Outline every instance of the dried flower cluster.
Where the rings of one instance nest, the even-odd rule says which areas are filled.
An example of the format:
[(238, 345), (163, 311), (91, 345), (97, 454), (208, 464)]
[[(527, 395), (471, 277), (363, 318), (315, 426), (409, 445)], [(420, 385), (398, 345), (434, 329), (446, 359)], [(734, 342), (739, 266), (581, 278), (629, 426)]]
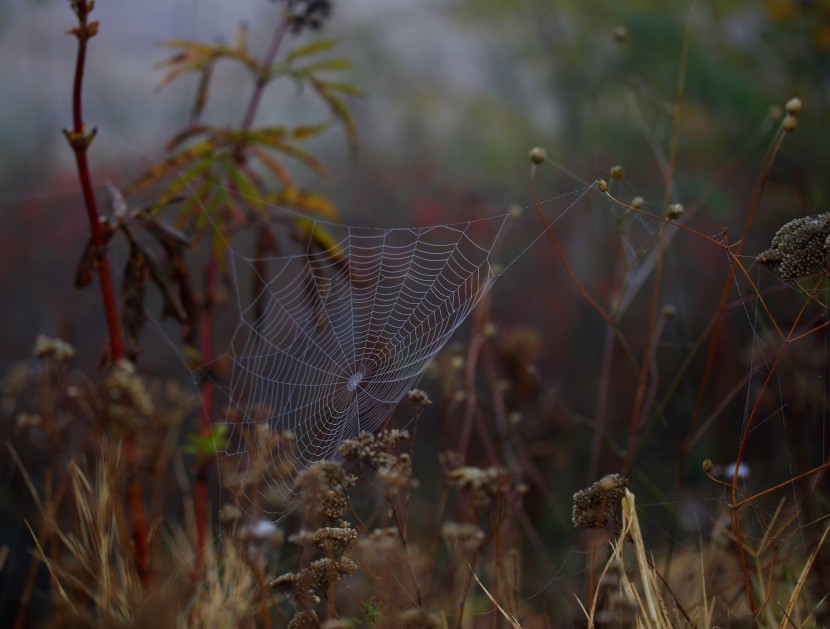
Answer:
[(364, 432), (358, 435), (355, 439), (344, 441), (340, 448), (340, 454), (348, 461), (367, 466), (375, 471), (378, 481), (393, 495), (409, 486), (411, 480), (412, 462), (409, 454), (397, 452), (401, 445), (410, 438), (408, 431), (394, 430), (383, 430), (378, 436)]
[(496, 466), (484, 468), (465, 466), (450, 471), (447, 475), (448, 484), (453, 487), (457, 487), (470, 501), (475, 507), (485, 507), (495, 503), (502, 503), (514, 487), (514, 483), (518, 475), (516, 471)]
[(338, 463), (327, 461), (319, 461), (299, 474), (294, 485), (294, 491), (299, 494), (301, 503), (306, 511), (306, 521), (313, 525), (324, 524), (331, 524), (340, 525), (344, 513), (348, 506), (348, 491), (355, 483), (356, 479), (346, 473)]
[(779, 279), (792, 280), (827, 272), (826, 258), (830, 244), (830, 213), (794, 219), (782, 226), (774, 236), (770, 248), (759, 254), (756, 259), (760, 263), (768, 266)]
[(572, 523), (576, 528), (599, 529), (610, 529), (616, 533), (620, 530), (621, 522), (621, 501), (628, 486), (628, 479), (617, 474), (611, 474), (604, 477), (590, 486), (575, 493), (573, 497)]

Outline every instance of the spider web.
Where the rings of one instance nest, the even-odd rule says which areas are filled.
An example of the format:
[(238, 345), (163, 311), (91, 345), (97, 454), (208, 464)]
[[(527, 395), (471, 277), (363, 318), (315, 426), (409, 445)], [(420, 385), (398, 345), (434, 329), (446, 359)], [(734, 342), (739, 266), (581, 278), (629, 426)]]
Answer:
[[(290, 493), (290, 479), (315, 461), (338, 458), (338, 447), (346, 439), (381, 427), (407, 392), (414, 387), (426, 367), (494, 283), (498, 270), (490, 260), (509, 215), (492, 219), (422, 228), (376, 229), (314, 223), (303, 246), (294, 254), (256, 260), (232, 253), (232, 267), (238, 288), (249, 273), (261, 284), (261, 289), (247, 305), (243, 296), (236, 294), (241, 315), (228, 353), (232, 361), (226, 447), (220, 457), (241, 485), (246, 477), (264, 475), (266, 487)], [(318, 230), (325, 234), (329, 247), (319, 247)], [(258, 502), (263, 509), (259, 496), (241, 496)]]

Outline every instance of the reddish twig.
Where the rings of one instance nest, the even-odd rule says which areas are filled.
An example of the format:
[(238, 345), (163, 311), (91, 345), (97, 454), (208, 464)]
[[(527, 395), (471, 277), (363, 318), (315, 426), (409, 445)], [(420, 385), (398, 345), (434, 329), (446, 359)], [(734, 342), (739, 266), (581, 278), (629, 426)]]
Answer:
[[(84, 74), (88, 41), (98, 32), (98, 21), (88, 22), (88, 17), (92, 7), (86, 0), (73, 0), (72, 8), (78, 19), (78, 26), (69, 31), (78, 41), (72, 97), (73, 129), (63, 131), (74, 153), (81, 187), (90, 225), (92, 244), (97, 252), (97, 266), (110, 340), (110, 357), (113, 364), (124, 357), (124, 349), (110, 267), (106, 253), (108, 240), (95, 199), (87, 154), (88, 148), (95, 136), (95, 129), (87, 133), (83, 119), (82, 100)], [(124, 450), (128, 468), (127, 487), (127, 505), (132, 528), (136, 567), (143, 583), (147, 585), (150, 579), (149, 564), (150, 559), (147, 524), (140, 484), (137, 478), (137, 468), (134, 437), (129, 434), (124, 437)]]
[[(206, 455), (199, 453), (195, 477), (194, 500), (195, 519), (197, 539), (196, 544), (195, 567), (197, 574), (201, 571), (205, 546), (207, 542), (208, 516), (208, 461)], [(217, 277), (217, 264), (213, 249), (209, 253), (205, 271), (205, 294), (202, 307), (201, 318), (201, 351), (203, 363), (208, 365), (214, 358), (213, 340), (213, 308)], [(211, 420), (214, 406), (215, 386), (210, 378), (204, 378), (200, 389), (201, 403), (201, 411), (199, 423), (199, 430), (201, 437), (209, 439), (212, 433)]]

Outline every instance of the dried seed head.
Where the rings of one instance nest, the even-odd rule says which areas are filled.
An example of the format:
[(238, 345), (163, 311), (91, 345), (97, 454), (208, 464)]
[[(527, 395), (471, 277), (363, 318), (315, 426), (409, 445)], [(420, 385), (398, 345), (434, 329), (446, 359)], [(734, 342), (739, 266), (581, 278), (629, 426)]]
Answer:
[(630, 201), (630, 206), (635, 209), (639, 209), (643, 206), (644, 200), (641, 196), (636, 196)]
[(611, 474), (585, 489), (581, 490), (574, 494), (573, 501), (572, 523), (577, 528), (610, 529), (617, 533), (621, 525), (621, 501), (628, 485), (628, 479), (616, 474)]
[(440, 532), (441, 536), (447, 544), (455, 549), (465, 552), (474, 552), (478, 550), (485, 538), (485, 532), (475, 524), (465, 523), (447, 522), (442, 525)]
[(759, 254), (756, 259), (760, 263), (768, 266), (779, 279), (791, 280), (809, 276), (824, 272), (827, 268), (826, 259), (830, 234), (830, 213), (822, 214), (795, 219), (783, 225), (773, 237), (770, 248)]
[(409, 627), (413, 629), (433, 629), (441, 626), (441, 624), (436, 616), (428, 612), (425, 608), (420, 607), (416, 607), (402, 611), (398, 616), (398, 620), (401, 626)]
[(333, 552), (336, 550), (348, 548), (357, 540), (357, 531), (351, 528), (335, 527), (324, 527), (319, 529), (312, 534), (312, 541), (317, 547), (326, 552)]
[(17, 414), (16, 420), (16, 424), (19, 429), (25, 430), (39, 426), (42, 424), (42, 419), (40, 415), (36, 413), (22, 413)]
[(703, 461), (702, 465), (702, 469), (705, 474), (710, 474), (714, 467), (714, 465), (710, 458), (709, 460), (708, 458)]
[(616, 43), (623, 43), (627, 40), (628, 32), (625, 26), (619, 25), (613, 28), (613, 37)]
[(111, 399), (119, 405), (126, 403), (130, 404), (143, 415), (152, 415), (155, 411), (155, 406), (151, 396), (142, 379), (138, 374), (135, 365), (127, 359), (122, 358), (115, 364), (106, 381), (105, 385)]
[(622, 179), (624, 175), (624, 168), (620, 165), (614, 165), (610, 170), (610, 176), (612, 180)]
[(43, 359), (48, 358), (53, 358), (59, 362), (65, 362), (71, 359), (75, 356), (75, 349), (68, 343), (60, 339), (47, 337), (44, 335), (39, 335), (36, 340), (33, 355), (37, 358)]
[(792, 132), (796, 129), (798, 125), (798, 121), (796, 116), (791, 114), (787, 114), (782, 121), (781, 125), (782, 129), (786, 132)]
[(464, 356), (456, 355), (451, 358), (450, 363), (450, 367), (455, 370), (461, 369), (465, 365)]
[(784, 114), (783, 108), (780, 105), (776, 104), (769, 107), (768, 115), (771, 120), (776, 121), (780, 120)]
[(597, 188), (598, 188), (600, 192), (607, 192), (608, 188), (608, 185), (606, 181), (602, 179), (600, 179), (596, 181)]
[(684, 206), (679, 203), (673, 203), (668, 206), (666, 210), (666, 217), (670, 220), (677, 220), (681, 218), (683, 214), (684, 210)]
[(416, 388), (409, 391), (407, 395), (408, 399), (418, 411), (420, 411), (433, 403), (425, 391)]
[(484, 336), (488, 338), (493, 337), (497, 333), (498, 329), (497, 325), (493, 322), (487, 322), (483, 327), (483, 332)]
[(539, 147), (535, 147), (529, 152), (529, 157), (532, 164), (536, 165), (540, 165), (545, 161), (546, 157), (546, 152), (544, 148)]
[(671, 304), (665, 304), (662, 309), (662, 314), (664, 318), (668, 320), (672, 319), (676, 316), (677, 310), (675, 305)]
[(802, 107), (802, 103), (801, 99), (797, 98), (792, 98), (787, 102), (785, 107), (788, 114), (795, 115), (801, 111)]
[(521, 217), (523, 212), (522, 208), (518, 205), (514, 204), (508, 208), (508, 215), (511, 220), (517, 220)]

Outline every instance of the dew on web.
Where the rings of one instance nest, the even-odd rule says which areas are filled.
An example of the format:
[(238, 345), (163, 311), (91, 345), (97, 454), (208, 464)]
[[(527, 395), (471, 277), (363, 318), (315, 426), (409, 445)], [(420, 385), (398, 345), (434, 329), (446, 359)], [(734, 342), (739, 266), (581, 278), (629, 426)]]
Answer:
[[(232, 249), (230, 259), (234, 285), (241, 290), (253, 276), (259, 289), (251, 298), (239, 290), (236, 303), (241, 315), (227, 352), (231, 365), (228, 387), (227, 442), (219, 460), (243, 507), (274, 513), (282, 512), (278, 503), (291, 500), (293, 481), (298, 473), (318, 460), (339, 460), (339, 444), (365, 431), (373, 432), (383, 427), (404, 395), (414, 387), (429, 364), (511, 262), (498, 265), (492, 258), (515, 216), (509, 213), (491, 218), (431, 227), (380, 229), (315, 222), (300, 241), (285, 244), (284, 255), (254, 260)], [(251, 490), (264, 477), (268, 492)], [(587, 188), (567, 199), (571, 208)], [(530, 243), (540, 237), (538, 226)]]

